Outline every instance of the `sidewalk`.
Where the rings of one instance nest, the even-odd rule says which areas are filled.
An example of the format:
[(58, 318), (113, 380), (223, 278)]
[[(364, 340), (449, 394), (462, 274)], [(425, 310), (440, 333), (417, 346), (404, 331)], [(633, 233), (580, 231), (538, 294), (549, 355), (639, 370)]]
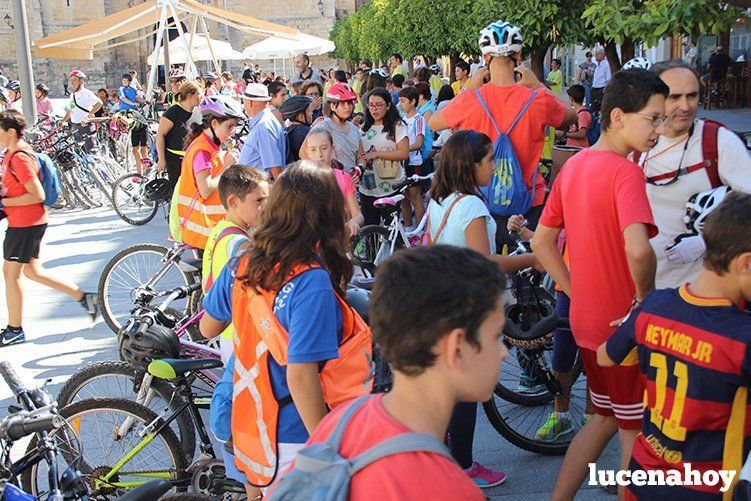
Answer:
[(725, 126), (738, 133), (751, 131), (751, 108), (736, 109), (706, 110), (700, 107), (697, 114), (698, 118), (708, 118), (723, 123)]

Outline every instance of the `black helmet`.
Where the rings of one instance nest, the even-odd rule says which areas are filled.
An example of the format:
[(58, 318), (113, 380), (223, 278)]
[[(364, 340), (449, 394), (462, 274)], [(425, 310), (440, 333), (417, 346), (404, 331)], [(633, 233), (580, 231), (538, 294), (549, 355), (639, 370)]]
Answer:
[(77, 162), (76, 158), (74, 154), (67, 150), (59, 150), (55, 156), (55, 161), (65, 170), (69, 170), (77, 166)]
[(50, 93), (49, 92), (49, 87), (45, 84), (43, 83), (39, 83), (41, 84), (37, 84), (35, 88), (40, 91), (46, 94)]
[(210, 71), (206, 71), (208, 72), (204, 72), (201, 76), (206, 81), (214, 81), (218, 79), (216, 73)]
[(180, 354), (180, 345), (178, 337), (168, 328), (158, 325), (153, 325), (147, 328), (145, 332), (141, 332), (142, 323), (137, 321), (127, 323), (118, 333), (120, 354), (121, 359), (135, 368), (147, 370), (149, 364), (155, 359), (168, 358), (178, 358)]
[(20, 92), (21, 90), (20, 82), (17, 80), (12, 80), (8, 82), (8, 83), (5, 87), (10, 90), (17, 92)]
[(169, 189), (170, 185), (168, 180), (164, 178), (157, 178), (147, 183), (144, 187), (144, 194), (146, 199), (152, 202), (159, 202), (165, 200), (169, 197)]
[(284, 118), (293, 118), (300, 113), (304, 113), (305, 111), (312, 102), (312, 98), (307, 96), (293, 96), (285, 101), (279, 109)]
[(348, 287), (346, 295), (346, 301), (360, 316), (367, 324), (368, 320), (368, 308), (370, 296), (370, 292), (364, 289), (355, 287)]

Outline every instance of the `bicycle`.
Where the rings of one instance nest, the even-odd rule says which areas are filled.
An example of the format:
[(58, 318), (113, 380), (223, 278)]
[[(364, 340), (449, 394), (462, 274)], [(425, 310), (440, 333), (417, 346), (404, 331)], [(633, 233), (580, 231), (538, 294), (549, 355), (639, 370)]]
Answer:
[(426, 176), (412, 175), (404, 181), (394, 186), (396, 194), (376, 199), (373, 205), (387, 212), (386, 218), (391, 217), (390, 221), (385, 226), (379, 225), (367, 225), (362, 227), (353, 241), (353, 262), (371, 276), (375, 274), (377, 267), (396, 250), (420, 245), (427, 225), (427, 211), (417, 226), (414, 230), (407, 231), (401, 220), (400, 213), (400, 203), (407, 198), (405, 194), (410, 187), (421, 186), (424, 181), (430, 181), (434, 178), (432, 173)]
[(151, 221), (156, 215), (160, 206), (164, 209), (165, 220), (168, 216), (168, 211), (171, 193), (167, 194), (167, 198), (160, 198), (156, 199), (153, 192), (154, 182), (158, 180), (167, 184), (166, 176), (149, 166), (149, 170), (145, 174), (129, 173), (122, 176), (113, 183), (112, 198), (115, 211), (122, 220), (129, 224), (137, 226), (144, 225)]

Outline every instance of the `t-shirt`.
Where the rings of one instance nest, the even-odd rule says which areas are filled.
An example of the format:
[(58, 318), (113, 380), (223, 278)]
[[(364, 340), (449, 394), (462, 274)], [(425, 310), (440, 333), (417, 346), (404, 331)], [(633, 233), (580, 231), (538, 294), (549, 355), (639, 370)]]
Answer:
[(210, 85), (205, 88), (204, 96), (211, 96), (218, 95), (218, 91), (214, 85)]
[[(361, 89), (364, 84), (363, 80), (355, 79), (354, 80), (351, 85), (352, 90), (354, 91), (357, 96), (360, 96)], [(354, 113), (363, 113), (363, 107), (359, 98), (355, 104)]]
[(137, 93), (136, 89), (130, 86), (121, 86), (118, 91), (118, 96), (120, 99), (120, 111), (134, 110), (138, 109), (136, 105), (126, 103), (123, 99), (127, 99), (135, 104), (136, 100)]
[[(657, 258), (656, 288), (673, 288), (696, 279), (702, 268), (701, 260), (686, 264), (675, 264), (668, 262), (665, 250), (677, 235), (688, 232), (683, 219), (686, 212), (686, 202), (692, 195), (711, 189), (711, 184), (704, 168), (687, 174), (682, 174), (676, 182), (666, 186), (646, 185), (646, 191), (659, 232), (651, 242)], [(751, 193), (751, 159), (743, 143), (737, 135), (728, 129), (720, 128), (718, 135), (718, 170), (721, 182), (735, 190)], [(679, 145), (669, 148), (682, 138), (671, 138), (661, 135), (655, 147), (649, 152), (641, 155), (640, 163), (643, 167), (646, 161), (644, 173), (648, 178), (675, 171), (681, 162), (684, 145)], [(684, 168), (703, 161), (702, 147), (703, 121), (696, 120), (694, 133), (689, 140), (681, 167)], [(657, 181), (662, 184), (668, 181)]]
[(220, 147), (210, 140), (209, 144), (213, 149), (213, 151), (199, 150), (193, 155), (192, 165), (194, 176), (203, 171), (211, 170), (213, 157), (218, 154)]
[(592, 83), (594, 71), (597, 65), (593, 62), (589, 63), (584, 62), (579, 65), (579, 67), (582, 71), (580, 73), (580, 83), (586, 83), (590, 84)]
[[(690, 290), (690, 285), (684, 285), (677, 289), (659, 290), (650, 294), (609, 339), (606, 346), (609, 358), (624, 365), (638, 364), (645, 381), (645, 412), (641, 431), (634, 445), (631, 462), (631, 469), (652, 470), (684, 470), (684, 464), (689, 463), (702, 474), (707, 470), (740, 470), (751, 446), (751, 422), (749, 415), (748, 389), (751, 384), (751, 318), (726, 299), (697, 297)], [(628, 489), (640, 499), (722, 499), (718, 486), (632, 486)]]
[[(374, 177), (375, 185), (375, 189), (367, 189), (362, 181), (360, 184), (360, 193), (373, 197), (381, 197), (386, 196), (394, 192), (393, 185), (401, 182), (406, 178), (402, 161), (394, 162), (377, 159), (372, 162), (372, 166), (367, 166), (366, 170), (363, 177), (371, 175)], [(398, 142), (407, 137), (405, 128), (403, 124), (397, 124), (395, 131), (395, 137), (396, 141), (391, 140), (384, 131), (382, 125), (374, 125), (366, 131), (362, 131), (362, 142), (364, 152), (375, 151), (396, 151)], [(394, 164), (398, 165), (395, 176), (387, 178), (382, 177), (382, 173), (387, 173), (383, 168), (387, 169)]]
[(340, 189), (345, 199), (345, 204), (347, 198), (351, 195), (355, 194), (356, 190), (351, 176), (345, 172), (339, 169), (334, 168), (333, 171), (337, 180)]
[[(463, 247), (467, 247), (465, 231), (468, 225), (477, 218), (485, 218), (491, 254), (496, 253), (496, 236), (497, 226), (484, 201), (476, 195), (466, 195), (455, 204), (436, 243)], [(431, 198), (428, 207), (428, 212), (431, 235), (435, 235), (444, 219), (446, 212), (457, 196), (455, 192), (444, 199), (440, 203)]]
[[(577, 132), (582, 129), (589, 129), (591, 126), (593, 118), (591, 113), (583, 108), (577, 112), (577, 122), (570, 126), (568, 132), (573, 133)], [(589, 143), (586, 134), (584, 138), (578, 139), (568, 137), (567, 139), (566, 146), (585, 147), (589, 147)]]
[(436, 75), (432, 75), (429, 79), (429, 84), (433, 93), (437, 96), (441, 88), (444, 84), (443, 80), (440, 76)]
[(309, 126), (301, 124), (292, 124), (284, 129), (288, 140), (288, 148), (287, 163), (291, 163), (300, 160), (299, 152), (302, 145), (310, 130)]
[(192, 111), (186, 111), (181, 105), (172, 105), (163, 115), (163, 117), (173, 122), (173, 126), (165, 137), (166, 161), (180, 162), (185, 150), (184, 145), (184, 141), (189, 129), (189, 121), (192, 115)]
[(95, 93), (86, 88), (82, 87), (79, 91), (72, 93), (69, 104), (71, 122), (75, 124), (79, 124), (85, 120), (87, 120), (91, 111), (97, 103), (101, 103), (101, 101)]
[(325, 129), (332, 135), (335, 151), (334, 158), (343, 165), (345, 169), (350, 169), (358, 163), (357, 158), (357, 154), (361, 138), (361, 134), (360, 130), (349, 122), (346, 123), (345, 130), (335, 123), (332, 119), (327, 117), (322, 120), (316, 127)]
[(298, 72), (293, 80), (292, 78), (292, 83), (299, 81), (304, 81), (308, 80), (315, 81), (323, 85), (323, 80), (320, 74), (316, 72), (311, 68), (309, 68), (307, 76), (303, 76), (303, 74)]
[(394, 69), (391, 74), (391, 78), (392, 77), (396, 75), (401, 75), (405, 77), (406, 80), (407, 76), (407, 72), (403, 65), (399, 63)]
[(50, 100), (46, 98), (42, 99), (36, 99), (36, 107), (37, 113), (40, 119), (45, 119), (51, 117), (53, 114), (53, 108), (52, 104)]
[(266, 171), (274, 167), (284, 167), (286, 163), (286, 139), (283, 128), (270, 109), (265, 109), (249, 122), (249, 132), (237, 163)]
[[(342, 334), (342, 313), (328, 274), (323, 268), (315, 268), (302, 273), (285, 284), (276, 296), (274, 304), (274, 314), (281, 325), (289, 334), (288, 363), (304, 363), (323, 362), (338, 357), (338, 347)], [(234, 283), (234, 271), (232, 266), (226, 266), (203, 301), (204, 308), (211, 317), (219, 321), (228, 322), (232, 320), (232, 291)], [(293, 402), (279, 409), (278, 432), (278, 441), (282, 443), (304, 443), (309, 437), (307, 431)], [(270, 356), (268, 366), (274, 395), (280, 400), (290, 394), (287, 383), (286, 366), (280, 366)]]
[[(17, 152), (11, 156), (11, 152), (7, 152), (2, 162), (3, 171), (2, 176), (2, 186), (6, 191), (4, 197), (12, 198), (21, 196), (29, 192), (23, 185), (39, 177), (39, 165), (32, 153), (23, 150)], [(2, 210), (6, 213), (9, 227), (29, 227), (47, 223), (47, 212), (45, 206), (41, 203), (24, 206), (3, 206)], [(10, 160), (10, 167), (7, 165)]]
[(632, 224), (639, 223), (648, 225), (650, 238), (657, 234), (646, 194), (642, 173), (636, 165), (612, 151), (585, 149), (569, 159), (558, 174), (539, 223), (550, 228), (565, 228), (571, 279), (571, 299), (570, 322), (577, 346), (595, 351), (615, 330), (608, 324), (626, 315), (634, 296), (635, 290), (625, 253), (623, 231)]
[[(418, 112), (412, 117), (410, 118), (404, 115), (402, 117), (406, 124), (407, 136), (408, 137), (410, 146), (416, 143), (419, 135), (423, 135), (423, 140), (424, 142), (426, 133), (425, 128), (425, 122), (422, 116)], [(420, 149), (414, 151), (410, 151), (409, 155), (408, 164), (411, 165), (418, 166), (422, 164), (423, 160)]]
[(610, 80), (611, 76), (611, 71), (609, 63), (607, 59), (603, 59), (603, 60), (595, 64), (595, 68), (593, 74), (593, 78), (592, 82), (593, 88), (604, 88)]
[(563, 75), (561, 70), (553, 70), (548, 73), (547, 80), (549, 82), (551, 82), (551, 91), (556, 95), (561, 95), (563, 88)]
[[(480, 501), (486, 499), (477, 486), (456, 463), (440, 455), (427, 452), (411, 452), (387, 456), (367, 466), (355, 474), (350, 482), (349, 499), (361, 501), (371, 500), (375, 501), (416, 499), (437, 500), (469, 500)], [(412, 431), (389, 414), (382, 404), (383, 395), (377, 395), (368, 400), (354, 413), (343, 435), (340, 452), (345, 458), (352, 458), (381, 442), (394, 436)], [(342, 405), (326, 416), (310, 438), (309, 443), (322, 442), (326, 440), (348, 405)]]
[[(533, 177), (538, 168), (546, 135), (546, 126), (560, 127), (565, 116), (567, 106), (546, 89), (539, 89), (536, 97), (509, 136), (523, 172), (526, 185), (531, 190)], [(489, 107), (494, 119), (502, 131), (507, 131), (517, 114), (528, 100), (533, 90), (520, 85), (498, 86), (489, 83), (482, 86), (479, 93)], [(443, 117), (449, 127), (484, 132), (494, 142), (498, 135), (496, 131), (473, 92), (465, 92), (452, 100), (443, 110)], [(545, 181), (542, 175), (537, 175), (535, 195), (532, 206), (542, 205), (545, 197)]]

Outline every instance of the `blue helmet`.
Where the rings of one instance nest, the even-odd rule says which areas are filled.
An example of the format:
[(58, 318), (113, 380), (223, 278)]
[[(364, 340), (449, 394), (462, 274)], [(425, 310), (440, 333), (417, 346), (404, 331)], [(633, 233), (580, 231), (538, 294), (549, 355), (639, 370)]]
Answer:
[(483, 55), (498, 56), (507, 56), (521, 51), (523, 42), (521, 28), (510, 23), (499, 20), (492, 23), (481, 30), (478, 42)]

